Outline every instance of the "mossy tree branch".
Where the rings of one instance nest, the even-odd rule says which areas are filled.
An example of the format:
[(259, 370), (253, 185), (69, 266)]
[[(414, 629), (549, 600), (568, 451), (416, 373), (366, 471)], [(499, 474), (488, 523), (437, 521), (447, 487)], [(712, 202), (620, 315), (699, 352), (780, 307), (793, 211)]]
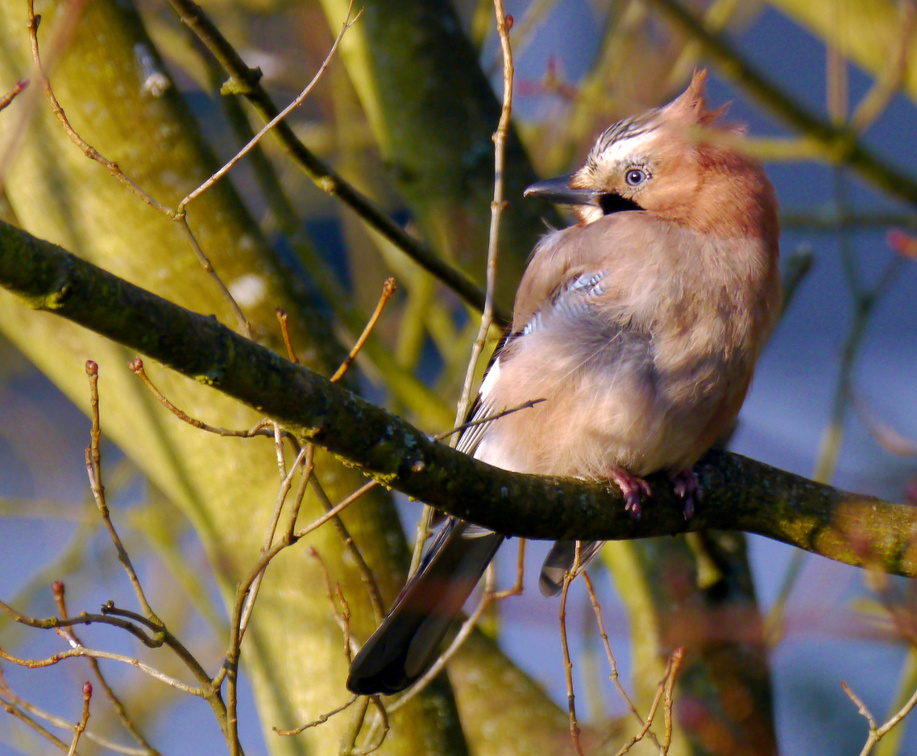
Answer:
[(17, 294), (32, 307), (57, 314), (153, 358), (279, 420), (291, 430), (333, 452), (388, 485), (451, 513), (510, 535), (541, 539), (631, 539), (713, 528), (757, 533), (845, 563), (912, 577), (917, 575), (917, 508), (838, 490), (731, 453), (709, 452), (695, 469), (705, 494), (703, 507), (685, 524), (678, 501), (664, 478), (651, 479), (657, 498), (636, 523), (624, 511), (619, 493), (596, 484), (511, 473), (490, 467), (437, 442), (404, 421), (322, 377), (231, 331), (216, 321), (173, 304), (12, 226), (0, 223), (0, 285)]

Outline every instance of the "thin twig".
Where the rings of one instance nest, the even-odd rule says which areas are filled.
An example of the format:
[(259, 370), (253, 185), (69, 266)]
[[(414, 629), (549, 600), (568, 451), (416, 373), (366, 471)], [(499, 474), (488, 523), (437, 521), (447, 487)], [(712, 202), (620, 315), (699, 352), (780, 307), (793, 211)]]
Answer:
[(282, 480), (286, 477), (287, 473), (284, 445), (284, 432), (279, 423), (268, 420), (268, 422), (273, 429), (275, 456), (277, 462), (279, 474)]
[[(264, 557), (271, 549), (287, 495), (292, 486), (292, 480), (297, 471), (301, 471), (301, 478), (295, 501), (300, 503), (304, 496), (306, 487), (313, 470), (314, 445), (307, 445), (300, 450), (289, 471), (282, 481), (265, 540), (259, 553), (259, 557)], [(246, 592), (245, 600), (242, 611), (239, 615), (239, 630), (236, 642), (240, 645), (245, 634), (265, 573), (265, 569), (260, 569)], [(295, 525), (295, 513), (291, 518), (291, 523), (287, 530), (288, 534)], [(284, 545), (289, 545), (292, 541), (286, 540)]]
[(101, 458), (99, 446), (101, 434), (100, 427), (100, 404), (98, 388), (98, 365), (90, 359), (84, 365), (90, 382), (91, 440), (90, 445), (86, 450), (86, 464), (93, 496), (96, 502), (100, 515), (117, 553), (118, 560), (122, 565), (133, 588), (138, 601), (147, 617), (158, 626), (162, 626), (162, 622), (155, 613), (147, 600), (140, 582), (131, 560), (112, 522), (106, 500), (102, 481)]
[(543, 398), (541, 398), (526, 401), (517, 406), (478, 418), (464, 423), (447, 431), (440, 433), (434, 437), (438, 440), (444, 440), (448, 437), (479, 425), (485, 424), (523, 410), (531, 408), (547, 400)]
[(188, 240), (196, 257), (218, 287), (238, 320), (241, 329), (251, 340), (253, 336), (252, 327), (239, 306), (213, 267), (187, 223), (184, 211), (177, 211), (156, 200), (125, 174), (116, 162), (109, 160), (79, 135), (70, 122), (52, 89), (49, 79), (44, 70), (40, 54), (37, 34), (41, 16), (34, 14), (34, 0), (28, 0), (28, 27), (33, 58), (38, 78), (52, 111), (59, 121), (65, 133), (76, 146), (90, 159), (98, 163), (135, 195), (148, 205), (177, 223)]
[(377, 709), (380, 719), (381, 725), (379, 734), (375, 742), (358, 749), (352, 751), (353, 756), (367, 756), (380, 748), (384, 742), (390, 729), (390, 725), (386, 708), (378, 694), (368, 697), (368, 701)]
[(502, 600), (511, 596), (522, 595), (524, 586), (524, 561), (525, 555), (526, 539), (520, 538), (517, 558), (516, 577), (515, 583), (509, 588), (499, 591), (495, 591), (493, 595), (493, 600)]
[(86, 156), (104, 167), (118, 180), (144, 202), (160, 212), (168, 215), (172, 213), (171, 209), (155, 200), (127, 176), (116, 163), (107, 159), (80, 136), (72, 126), (50, 85), (50, 81), (45, 71), (40, 54), (37, 34), (41, 16), (34, 13), (34, 0), (28, 0), (28, 26), (32, 55), (35, 66), (37, 77), (54, 114), (61, 124), (67, 136)]
[(274, 424), (268, 419), (260, 421), (253, 428), (246, 430), (233, 430), (207, 424), (189, 415), (176, 406), (166, 397), (161, 393), (145, 372), (143, 360), (138, 357), (127, 364), (133, 373), (139, 377), (146, 387), (164, 407), (181, 420), (196, 428), (222, 436), (248, 438), (256, 436), (274, 435), (273, 429), (266, 429)]
[(314, 446), (308, 445), (300, 450), (290, 470), (281, 482), (275, 506), (264, 542), (260, 550), (258, 561), (245, 580), (237, 586), (230, 627), (230, 636), (221, 672), (214, 678), (214, 685), (222, 684), (224, 676), (226, 680), (226, 696), (227, 728), (231, 751), (239, 750), (238, 719), (238, 671), (244, 637), (269, 563), (281, 551), (294, 542), (289, 536), (290, 529), (286, 528), (284, 536), (278, 544), (274, 545), (274, 538), (286, 498), (292, 486), (293, 477), (302, 466), (302, 474), (297, 496), (301, 500), (312, 472), (311, 460)]
[(173, 211), (170, 216), (177, 225), (186, 238), (196, 259), (203, 269), (213, 280), (225, 300), (235, 315), (241, 331), (251, 340), (255, 340), (255, 334), (251, 323), (232, 294), (215, 269), (210, 259), (204, 251), (188, 223), (185, 211), (182, 209), (177, 211)]
[(610, 666), (610, 673), (609, 678), (632, 714), (642, 727), (644, 721), (620, 681), (616, 659), (611, 648), (602, 613), (591, 579), (585, 570), (582, 574), (597, 622), (606, 656)]
[[(154, 755), (160, 753), (152, 747), (127, 713), (125, 705), (106, 679), (96, 659), (90, 658), (88, 662), (103, 691), (113, 707), (122, 724), (135, 740), (139, 744), (143, 746), (146, 752)], [(65, 587), (63, 582), (57, 580), (52, 587), (52, 591), (60, 616), (65, 619), (69, 617), (65, 597)], [(72, 627), (62, 627), (58, 631), (74, 645), (83, 646), (82, 642), (76, 634)]]
[[(73, 727), (73, 722), (54, 715), (17, 696), (9, 687), (2, 678), (2, 670), (0, 670), (0, 707), (15, 717), (32, 726), (27, 720), (29, 715), (44, 721), (58, 729), (71, 731)], [(96, 733), (87, 728), (82, 737), (95, 743), (101, 747), (110, 751), (128, 756), (156, 756), (159, 752), (149, 748), (138, 748), (117, 743)], [(60, 750), (66, 750), (67, 746), (62, 744)]]
[(326, 594), (336, 620), (342, 632), (344, 653), (349, 666), (353, 655), (358, 649), (356, 643), (352, 640), (349, 623), (350, 617), (349, 605), (345, 602), (339, 607), (336, 599), (344, 599), (339, 584), (333, 587), (329, 570), (324, 560), (314, 547), (310, 547), (309, 554), (319, 564), (326, 590)]
[(0, 112), (4, 109), (22, 92), (27, 88), (29, 81), (27, 80), (19, 80), (10, 91), (0, 97)]
[(875, 745), (907, 716), (917, 705), (917, 689), (903, 706), (880, 727), (875, 718), (864, 702), (854, 692), (845, 681), (841, 681), (841, 686), (849, 698), (857, 707), (859, 713), (866, 719), (868, 727), (868, 735), (859, 756), (868, 756), (872, 751)]
[(301, 106), (323, 75), (330, 64), (345, 33), (359, 18), (362, 13), (362, 9), (352, 17), (353, 7), (353, 0), (351, 0), (346, 17), (341, 29), (319, 69), (309, 83), (296, 98), (266, 124), (235, 156), (203, 183), (184, 198), (178, 205), (178, 212), (183, 213), (189, 203), (211, 187), (226, 174), (259, 143), (264, 136), (271, 131), (291, 113)]
[(295, 352), (290, 335), (288, 325), (288, 315), (283, 309), (277, 308), (276, 313), (280, 326), (283, 340), (288, 353), (288, 358), (295, 364), (301, 364)]
[[(342, 518), (336, 513), (331, 516), (331, 511), (343, 509), (340, 505), (336, 506), (331, 502), (316, 476), (312, 476), (310, 483), (314, 492), (325, 509), (334, 527), (340, 535), (345, 547), (350, 553), (353, 558), (362, 581), (365, 585), (376, 621), (380, 623), (385, 614), (380, 590), (373, 574), (359, 548), (351, 536)], [(366, 485), (359, 490), (365, 494)], [(347, 498), (352, 500), (352, 496)]]
[(24, 723), (24, 724), (57, 747), (60, 751), (67, 751), (68, 745), (58, 738), (50, 731), (20, 709), (20, 707), (6, 700), (0, 695), (0, 709)]
[(917, 705), (917, 689), (914, 692), (902, 708), (885, 722), (882, 726), (878, 728), (877, 735), (880, 738), (887, 734), (890, 730), (903, 720)]
[(617, 752), (616, 756), (622, 756), (630, 751), (633, 746), (645, 738), (651, 727), (660, 703), (664, 702), (664, 709), (666, 718), (667, 740), (660, 748), (660, 752), (664, 754), (667, 750), (671, 735), (671, 715), (672, 691), (676, 676), (682, 662), (684, 654), (684, 648), (677, 648), (669, 659), (662, 677), (659, 683), (644, 724), (642, 728)]
[[(494, 318), (494, 300), (499, 242), (499, 230), (504, 204), (505, 143), (512, 112), (512, 94), (514, 70), (509, 35), (509, 30), (512, 24), (512, 17), (507, 18), (503, 8), (502, 0), (494, 0), (494, 7), (503, 60), (503, 103), (497, 128), (493, 135), (495, 173), (486, 269), (486, 286), (480, 326), (466, 370), (462, 393), (457, 408), (455, 426), (459, 427), (467, 421), (475, 372)], [(425, 507), (417, 527), (410, 571), (411, 576), (419, 567), (423, 548), (429, 536), (433, 515), (433, 508)]]
[(566, 606), (570, 583), (580, 570), (581, 562), (581, 542), (576, 540), (574, 555), (574, 562), (570, 570), (565, 571), (562, 588), (559, 615), (560, 634), (564, 665), (568, 707), (569, 727), (574, 748), (578, 756), (583, 756), (583, 750), (580, 738), (580, 730), (577, 719), (575, 704), (575, 697), (572, 672), (573, 666), (569, 649), (566, 626)]
[(87, 682), (82, 686), (83, 703), (83, 707), (80, 721), (74, 727), (74, 734), (68, 752), (68, 756), (75, 756), (80, 739), (87, 726), (90, 715), (90, 703), (92, 695), (92, 687), (91, 683)]
[(506, 17), (502, 0), (494, 0), (497, 29), (500, 41), (503, 60), (503, 101), (499, 123), (493, 135), (495, 175), (487, 258), (485, 298), (480, 327), (474, 343), (465, 378), (462, 394), (457, 411), (456, 426), (466, 420), (471, 398), (471, 390), (478, 361), (482, 353), (493, 319), (494, 298), (496, 281), (500, 223), (505, 204), (504, 195), (505, 145), (512, 112), (514, 66), (509, 36), (512, 19)]
[(380, 484), (375, 480), (370, 480), (358, 489), (322, 515), (314, 520), (308, 525), (295, 532), (295, 538), (298, 539), (313, 531), (328, 521), (336, 517), (347, 507), (374, 488)]
[(348, 701), (336, 708), (319, 716), (317, 719), (290, 730), (282, 730), (276, 727), (271, 728), (277, 734), (283, 736), (292, 736), (300, 734), (306, 730), (323, 724), (335, 715), (342, 712), (352, 705), (360, 696), (354, 694)]
[(371, 334), (385, 306), (397, 288), (394, 277), (388, 277), (383, 285), (383, 291), (377, 304), (364, 329), (346, 358), (331, 378), (331, 382), (336, 382), (342, 378)]
[(40, 659), (32, 659), (15, 657), (0, 647), (0, 657), (11, 663), (31, 669), (37, 669), (49, 667), (71, 658), (87, 658), (106, 659), (134, 667), (165, 684), (187, 694), (197, 697), (206, 698), (208, 694), (202, 688), (193, 687), (154, 668), (142, 662), (136, 658), (100, 650), (91, 649), (81, 645), (77, 645), (68, 650)]
[(670, 674), (666, 682), (665, 688), (664, 707), (664, 721), (665, 733), (661, 751), (663, 755), (668, 753), (672, 741), (673, 723), (674, 693), (674, 687), (678, 671), (679, 671), (684, 658), (685, 651), (685, 647), (679, 647), (673, 654), (670, 660), (672, 665)]

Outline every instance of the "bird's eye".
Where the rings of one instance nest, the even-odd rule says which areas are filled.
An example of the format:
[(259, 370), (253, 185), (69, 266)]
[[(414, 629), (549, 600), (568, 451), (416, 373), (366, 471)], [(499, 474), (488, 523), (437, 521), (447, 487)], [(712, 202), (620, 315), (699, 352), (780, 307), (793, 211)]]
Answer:
[(635, 187), (646, 181), (647, 176), (644, 170), (637, 168), (632, 168), (627, 170), (625, 176), (625, 180), (628, 185)]

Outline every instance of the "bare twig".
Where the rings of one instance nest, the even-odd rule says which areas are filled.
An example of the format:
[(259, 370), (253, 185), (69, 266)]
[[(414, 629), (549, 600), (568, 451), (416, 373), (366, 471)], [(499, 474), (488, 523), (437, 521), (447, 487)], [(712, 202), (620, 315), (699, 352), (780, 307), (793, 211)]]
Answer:
[(390, 727), (387, 711), (379, 695), (368, 696), (368, 701), (375, 707), (379, 715), (380, 721), (379, 733), (375, 741), (368, 744), (361, 748), (354, 749), (352, 752), (353, 756), (367, 756), (380, 748), (384, 742), (389, 731)]
[[(71, 731), (73, 727), (73, 722), (54, 715), (19, 697), (7, 684), (0, 668), (0, 707), (28, 725), (33, 726), (31, 717), (44, 721), (56, 728)], [(159, 752), (151, 748), (138, 748), (117, 743), (88, 729), (83, 734), (83, 738), (89, 740), (110, 751), (128, 756), (157, 756)], [(67, 749), (66, 745), (55, 739), (55, 743), (63, 752)], [(40, 734), (44, 736), (47, 731), (38, 724)]]
[(157, 201), (124, 173), (118, 164), (106, 158), (78, 134), (69, 121), (52, 88), (42, 65), (37, 34), (41, 16), (34, 14), (34, 0), (28, 0), (28, 25), (33, 59), (39, 81), (52, 110), (69, 138), (87, 157), (103, 166), (113, 176), (146, 204), (176, 222), (188, 240), (196, 257), (218, 287), (238, 320), (240, 328), (249, 338), (253, 338), (253, 332), (250, 324), (238, 304), (214, 269), (187, 223), (184, 210), (177, 211)]
[(503, 60), (503, 101), (499, 123), (493, 136), (495, 173), (493, 199), (491, 205), (491, 219), (487, 258), (485, 299), (479, 331), (474, 343), (465, 378), (462, 395), (457, 409), (456, 426), (465, 421), (471, 399), (471, 390), (478, 361), (483, 350), (487, 335), (493, 322), (494, 298), (496, 281), (500, 223), (505, 204), (504, 192), (505, 145), (512, 112), (514, 67), (509, 35), (513, 17), (506, 17), (502, 0), (493, 0)]
[(577, 720), (572, 672), (573, 666), (569, 649), (566, 626), (566, 606), (570, 583), (580, 570), (581, 562), (581, 542), (577, 541), (575, 545), (574, 562), (570, 570), (566, 571), (564, 575), (559, 613), (559, 621), (561, 642), (564, 664), (567, 695), (570, 734), (574, 748), (578, 756), (583, 756), (583, 750), (580, 738), (580, 729)]
[[(333, 505), (317, 478), (313, 476), (310, 481), (311, 486), (314, 492), (318, 497), (334, 527), (340, 535), (345, 547), (351, 554), (367, 591), (376, 621), (380, 623), (385, 614), (380, 590), (373, 574), (339, 514), (330, 515), (332, 511), (341, 509), (345, 507)], [(368, 490), (365, 486), (358, 490), (361, 494)], [(348, 504), (355, 499), (348, 497)]]
[[(503, 102), (500, 119), (493, 135), (495, 174), (486, 270), (486, 286), (480, 326), (467, 367), (461, 396), (457, 408), (455, 426), (459, 427), (466, 422), (471, 399), (471, 392), (477, 365), (483, 350), (493, 319), (500, 223), (504, 206), (504, 187), (505, 143), (512, 112), (512, 94), (514, 69), (508, 31), (512, 25), (512, 17), (507, 17), (504, 11), (502, 0), (494, 0), (494, 7), (503, 60)], [(424, 545), (430, 534), (433, 512), (430, 507), (425, 507), (417, 527), (410, 571), (411, 575), (418, 569)]]
[(139, 377), (146, 387), (164, 407), (181, 420), (196, 428), (222, 436), (248, 438), (256, 436), (274, 435), (273, 427), (268, 431), (268, 427), (273, 425), (270, 420), (261, 420), (253, 428), (246, 430), (234, 430), (210, 425), (190, 416), (176, 406), (158, 390), (146, 373), (142, 359), (138, 357), (127, 364), (133, 373)]
[(493, 600), (502, 600), (511, 596), (520, 595), (523, 593), (524, 581), (524, 561), (525, 555), (526, 539), (522, 538), (518, 539), (519, 545), (517, 558), (516, 577), (515, 583), (510, 588), (499, 591), (495, 591), (493, 595)]
[(347, 507), (374, 488), (380, 484), (375, 480), (370, 480), (354, 492), (306, 526), (295, 532), (295, 538), (298, 539), (311, 532), (330, 520), (337, 516)]
[(138, 669), (165, 684), (187, 694), (197, 697), (206, 698), (208, 693), (199, 687), (193, 687), (150, 666), (133, 657), (100, 650), (91, 649), (81, 645), (77, 645), (66, 651), (51, 655), (41, 659), (33, 659), (17, 657), (12, 655), (0, 648), (0, 658), (17, 665), (31, 669), (36, 669), (49, 667), (71, 658), (86, 658), (105, 659), (118, 662)]
[[(106, 624), (128, 632), (150, 648), (168, 647), (188, 668), (199, 683), (199, 687), (194, 688), (147, 665), (135, 658), (89, 649), (74, 640), (75, 635), (68, 639), (72, 647), (70, 651), (58, 654), (39, 660), (19, 658), (11, 655), (0, 648), (0, 657), (18, 665), (33, 668), (52, 666), (68, 658), (82, 657), (114, 660), (133, 666), (183, 692), (205, 699), (210, 705), (233, 753), (241, 753), (241, 749), (234, 749), (227, 726), (226, 709), (218, 687), (191, 653), (161, 622), (155, 615), (145, 616), (132, 611), (116, 607), (111, 601), (103, 605), (101, 614), (81, 613), (76, 617), (53, 617), (46, 619), (38, 619), (24, 615), (0, 600), (0, 610), (21, 624), (40, 629), (56, 629), (94, 624)], [(144, 628), (151, 630), (154, 635), (148, 635)]]
[[(350, 617), (349, 605), (343, 599), (343, 595), (339, 584), (332, 585), (331, 577), (324, 559), (314, 547), (310, 547), (309, 554), (319, 564), (326, 590), (326, 594), (336, 620), (341, 630), (344, 643), (344, 653), (349, 666), (353, 653), (359, 649), (351, 637), (349, 621)], [(343, 601), (339, 607), (338, 600)]]
[(251, 340), (256, 340), (253, 327), (229, 289), (218, 274), (209, 258), (203, 249), (189, 226), (184, 209), (177, 211), (172, 211), (169, 217), (178, 225), (188, 242), (196, 259), (207, 274), (211, 277), (237, 319), (241, 331)]
[(31, 729), (47, 740), (60, 750), (65, 752), (68, 748), (68, 745), (58, 738), (51, 732), (26, 713), (17, 705), (0, 695), (0, 708), (10, 715), (22, 722)]
[[(88, 662), (95, 676), (126, 730), (130, 733), (137, 743), (142, 745), (146, 753), (157, 755), (158, 751), (152, 747), (127, 713), (125, 706), (121, 699), (115, 692), (104, 675), (96, 659), (90, 658)], [(65, 587), (63, 582), (57, 580), (52, 587), (53, 595), (61, 618), (68, 618), (68, 614), (65, 597)], [(82, 642), (76, 634), (72, 627), (62, 627), (58, 631), (75, 646), (83, 646)]]
[(10, 91), (0, 97), (0, 111), (6, 108), (19, 94), (25, 90), (29, 83), (28, 80), (20, 80), (14, 85)]
[[(265, 540), (259, 552), (261, 559), (270, 552), (285, 502), (292, 485), (292, 480), (298, 470), (302, 473), (295, 501), (295, 510), (290, 518), (291, 522), (287, 530), (287, 534), (293, 529), (298, 511), (298, 505), (303, 499), (308, 482), (313, 470), (314, 445), (307, 445), (301, 449), (293, 463), (288, 474), (283, 478)], [(267, 564), (265, 563), (264, 568), (260, 569), (245, 592), (240, 594), (245, 599), (238, 617), (238, 637), (231, 640), (231, 643), (241, 644), (263, 581)], [(294, 541), (285, 538), (281, 546), (288, 546)]]
[(292, 736), (297, 735), (308, 729), (318, 726), (326, 722), (335, 715), (342, 712), (352, 705), (360, 696), (353, 695), (348, 701), (336, 708), (319, 716), (317, 719), (290, 730), (283, 730), (276, 727), (272, 728), (275, 733), (282, 736)]
[(684, 647), (679, 647), (673, 654), (671, 658), (671, 671), (666, 681), (665, 687), (664, 708), (664, 719), (665, 733), (661, 751), (663, 755), (667, 754), (672, 741), (674, 696), (674, 687), (677, 675), (683, 661), (685, 651)]
[(284, 343), (288, 353), (288, 358), (295, 364), (301, 364), (295, 352), (290, 335), (288, 325), (288, 314), (283, 310), (278, 308), (276, 312), (277, 317), (280, 324), (282, 336)]
[(396, 290), (396, 285), (394, 277), (388, 277), (384, 283), (382, 293), (374, 311), (370, 317), (363, 331), (357, 340), (347, 357), (330, 379), (333, 383), (341, 379), (353, 362), (374, 328), (385, 306)]
[(517, 406), (507, 409), (473, 420), (466, 422), (461, 425), (436, 435), (436, 440), (443, 440), (457, 433), (459, 433), (476, 426), (488, 423), (519, 411), (531, 408), (547, 400), (542, 398), (525, 401)]
[[(290, 536), (291, 527), (286, 529), (280, 542), (274, 545), (274, 538), (286, 498), (292, 486), (293, 477), (302, 467), (302, 474), (296, 500), (301, 501), (312, 472), (312, 454), (315, 447), (308, 445), (300, 450), (290, 470), (282, 481), (268, 529), (258, 560), (248, 576), (237, 587), (230, 625), (230, 636), (221, 672), (214, 679), (214, 685), (220, 685), (225, 676), (226, 682), (227, 729), (231, 750), (240, 749), (238, 730), (238, 670), (244, 636), (252, 614), (269, 563), (280, 552), (295, 542)], [(295, 520), (298, 510), (297, 504), (291, 517)]]
[(118, 560), (122, 565), (133, 588), (138, 601), (148, 619), (161, 628), (163, 623), (157, 616), (148, 602), (130, 558), (120, 539), (111, 519), (105, 496), (102, 480), (101, 459), (99, 444), (101, 435), (100, 426), (98, 380), (98, 365), (89, 359), (85, 365), (90, 384), (90, 405), (92, 424), (90, 445), (86, 450), (86, 463), (91, 489), (103, 522), (117, 553)]
[(605, 626), (601, 608), (590, 577), (587, 572), (583, 570), (582, 575), (597, 622), (601, 638), (610, 667), (610, 673), (609, 678), (631, 713), (642, 727), (644, 721), (620, 681), (616, 659), (612, 651), (608, 635)]
[(38, 79), (52, 110), (69, 138), (87, 157), (103, 166), (118, 180), (140, 199), (155, 209), (167, 215), (172, 214), (170, 208), (156, 201), (127, 176), (116, 163), (107, 159), (77, 133), (70, 123), (52, 88), (45, 72), (40, 53), (37, 34), (41, 16), (34, 13), (34, 0), (28, 0), (28, 25), (32, 54)]
[(673, 700), (672, 693), (676, 676), (683, 660), (684, 648), (677, 648), (667, 662), (666, 668), (660, 681), (643, 727), (617, 752), (616, 756), (622, 756), (630, 751), (633, 746), (644, 738), (650, 730), (661, 702), (664, 706), (666, 729), (666, 738), (660, 748), (660, 753), (666, 754), (671, 740), (671, 708)]
[(270, 120), (235, 156), (203, 183), (184, 198), (178, 205), (178, 212), (183, 213), (189, 203), (215, 184), (220, 179), (224, 176), (259, 143), (264, 136), (271, 131), (291, 113), (302, 105), (322, 76), (333, 58), (342, 39), (347, 30), (357, 21), (362, 13), (362, 9), (353, 17), (353, 0), (351, 0), (347, 15), (341, 29), (318, 71), (309, 83), (296, 98), (279, 113)]
[(81, 736), (85, 730), (90, 716), (90, 703), (92, 695), (92, 686), (89, 682), (85, 682), (82, 689), (83, 699), (83, 707), (80, 721), (74, 727), (74, 734), (68, 752), (68, 756), (75, 756), (77, 747)]

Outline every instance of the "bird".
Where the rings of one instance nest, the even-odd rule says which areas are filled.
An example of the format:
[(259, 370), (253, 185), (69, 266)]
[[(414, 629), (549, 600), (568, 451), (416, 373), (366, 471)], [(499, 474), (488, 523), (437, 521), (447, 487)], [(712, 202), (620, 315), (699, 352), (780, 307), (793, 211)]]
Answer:
[[(488, 368), (468, 418), (474, 422), (461, 435), (456, 447), (486, 463), (512, 471), (611, 482), (621, 489), (628, 513), (641, 516), (641, 498), (652, 496), (646, 475), (667, 472), (689, 518), (703, 495), (691, 466), (733, 425), (746, 396), (760, 352), (776, 322), (781, 302), (776, 194), (761, 165), (737, 147), (744, 127), (722, 122), (726, 106), (710, 111), (706, 101), (706, 70), (696, 70), (686, 90), (667, 105), (616, 122), (600, 134), (581, 167), (572, 174), (534, 184), (524, 194), (571, 206), (576, 224), (548, 231), (535, 247), (517, 292), (511, 323)], [(356, 694), (394, 694), (412, 685), (436, 662), (444, 638), (505, 536), (453, 517), (440, 530), (388, 614), (352, 661), (346, 687)], [(556, 541), (546, 557), (538, 582), (547, 597), (558, 593), (577, 556), (575, 541)], [(580, 544), (579, 570), (596, 554), (602, 542)], [(521, 411), (505, 411), (531, 402)]]

